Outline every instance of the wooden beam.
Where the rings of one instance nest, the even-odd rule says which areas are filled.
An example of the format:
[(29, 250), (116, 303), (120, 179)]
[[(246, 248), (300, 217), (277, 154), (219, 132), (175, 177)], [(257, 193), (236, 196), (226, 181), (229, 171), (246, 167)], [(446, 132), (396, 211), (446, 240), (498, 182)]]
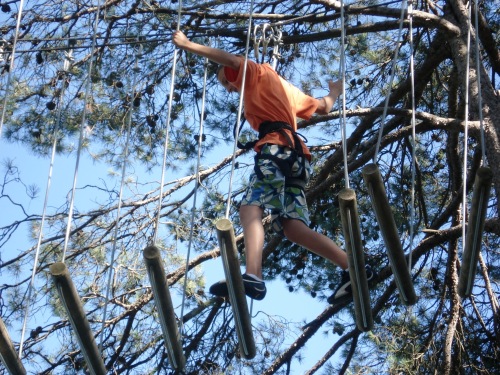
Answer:
[(5, 367), (11, 375), (24, 375), (27, 373), (16, 351), (8, 333), (4, 323), (2, 319), (0, 319), (0, 357)]
[(338, 196), (346, 251), (348, 258), (349, 272), (351, 283), (356, 319), (356, 323), (359, 330), (365, 332), (373, 329), (373, 320), (371, 308), (371, 304), (365, 266), (359, 219), (357, 211), (357, 205), (355, 192), (351, 189), (345, 188), (339, 192)]
[(493, 173), (489, 167), (480, 167), (477, 172), (473, 190), (472, 203), (468, 222), (462, 262), (459, 279), (458, 290), (459, 294), (462, 298), (469, 297), (472, 293), (479, 255), (481, 249), (482, 237), (490, 192), (492, 183)]
[(99, 351), (93, 334), (91, 330), (90, 325), (87, 319), (77, 292), (71, 279), (67, 268), (65, 264), (61, 262), (53, 263), (49, 268), (54, 282), (62, 303), (68, 315), (72, 327), (76, 335), (82, 352), (90, 372), (96, 375), (106, 375), (107, 373), (102, 357)]
[(362, 174), (369, 193), (372, 205), (386, 248), (387, 253), (396, 284), (399, 290), (401, 301), (407, 305), (412, 305), (416, 303), (417, 299), (413, 284), (411, 275), (401, 243), (400, 238), (390, 205), (387, 196), (378, 166), (375, 164), (368, 164), (362, 169)]
[(160, 322), (170, 364), (177, 372), (182, 371), (185, 365), (185, 357), (183, 351), (179, 330), (167, 282), (166, 276), (161, 258), (160, 250), (156, 246), (152, 245), (147, 247), (143, 251), (143, 255), (146, 265), (156, 305), (158, 310)]
[(256, 350), (251, 323), (242, 276), (241, 277), (240, 264), (237, 251), (234, 230), (231, 221), (225, 218), (221, 218), (216, 223), (217, 235), (221, 252), (231, 307), (232, 307), (235, 325), (239, 340), (240, 354), (246, 359), (252, 359), (256, 354)]

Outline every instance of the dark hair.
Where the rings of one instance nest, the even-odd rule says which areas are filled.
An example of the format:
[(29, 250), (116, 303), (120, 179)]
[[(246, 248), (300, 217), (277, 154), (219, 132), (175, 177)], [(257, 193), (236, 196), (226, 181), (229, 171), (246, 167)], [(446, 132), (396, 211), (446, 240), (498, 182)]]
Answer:
[(209, 76), (215, 75), (217, 78), (219, 71), (225, 66), (209, 61), (208, 68), (207, 66)]

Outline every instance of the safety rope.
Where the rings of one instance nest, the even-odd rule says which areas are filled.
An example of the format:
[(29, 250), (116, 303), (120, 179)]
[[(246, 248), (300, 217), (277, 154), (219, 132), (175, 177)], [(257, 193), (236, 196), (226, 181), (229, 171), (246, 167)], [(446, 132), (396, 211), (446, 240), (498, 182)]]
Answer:
[(119, 223), (121, 214), (123, 190), (125, 184), (126, 172), (126, 166), (128, 162), (131, 127), (134, 110), (134, 99), (136, 94), (137, 84), (137, 77), (139, 69), (138, 63), (139, 59), (142, 54), (142, 45), (139, 45), (135, 55), (135, 61), (133, 71), (133, 81), (131, 87), (131, 99), (129, 104), (126, 128), (126, 136), (122, 160), (121, 178), (120, 185), (114, 232), (112, 243), (112, 248), (109, 266), (105, 301), (103, 313), (101, 332), (101, 336), (99, 348), (102, 353), (103, 344), (105, 337), (104, 332), (109, 302), (110, 298), (113, 273), (113, 269), (118, 240)]
[(396, 70), (396, 66), (399, 54), (400, 48), (403, 42), (401, 39), (405, 16), (405, 10), (408, 16), (409, 26), (408, 36), (409, 34), (410, 60), (410, 72), (409, 72), (411, 91), (411, 126), (412, 130), (411, 141), (411, 174), (410, 209), (409, 229), (410, 245), (409, 256), (407, 264), (410, 275), (412, 267), (412, 252), (415, 233), (414, 224), (415, 226), (415, 191), (416, 169), (416, 126), (415, 107), (416, 109), (415, 96), (414, 67), (413, 25), (413, 0), (403, 0), (401, 4), (401, 8), (399, 26), (397, 39), (398, 41), (391, 64), (389, 84), (384, 104), (383, 112), (374, 155), (373, 158), (373, 163), (376, 163), (379, 152), (385, 125), (389, 102)]
[(467, 173), (468, 153), (468, 149), (469, 107), (469, 88), (470, 84), (469, 80), (470, 58), (471, 32), (472, 25), (471, 22), (471, 2), (468, 2), (468, 29), (466, 46), (467, 50), (466, 59), (464, 99), (465, 103), (465, 107), (464, 116), (465, 120), (464, 129), (463, 161), (462, 185), (462, 208), (461, 212), (462, 218), (462, 235), (463, 249), (465, 248), (466, 236), (466, 227), (467, 219), (466, 221), (467, 205)]
[(345, 40), (346, 36), (345, 29), (344, 1), (342, 0), (340, 2), (341, 32), (341, 42), (340, 65), (340, 69), (342, 85), (341, 100), (341, 108), (342, 114), (340, 117), (340, 122), (341, 134), (343, 150), (344, 174), (345, 182), (345, 188), (350, 188), (349, 174), (348, 167), (347, 154), (346, 115), (345, 85), (346, 78), (345, 47)]
[[(174, 92), (175, 78), (176, 72), (176, 68), (178, 57), (178, 48), (175, 48), (172, 62), (171, 77), (171, 81), (168, 100), (168, 111), (166, 125), (166, 134), (164, 144), (164, 151), (163, 155), (161, 179), (160, 186), (158, 202), (157, 213), (155, 221), (152, 242), (154, 245), (157, 241), (158, 234), (159, 228), (159, 224), (161, 215), (161, 211), (163, 199), (163, 191), (165, 178), (166, 162), (167, 157), (168, 153), (169, 139), (169, 135), (171, 120), (171, 115)], [(182, 1), (179, 1), (178, 4), (177, 19), (177, 23), (176, 30), (179, 32), (180, 28), (182, 5)]]
[(411, 274), (412, 264), (412, 253), (414, 237), (415, 213), (415, 192), (416, 170), (416, 123), (415, 108), (416, 108), (415, 97), (414, 62), (413, 27), (413, 0), (409, 0), (408, 3), (409, 36), (410, 54), (410, 70), (411, 92), (411, 124), (412, 130), (411, 145), (412, 149), (411, 154), (411, 190), (410, 194), (411, 198), (410, 209), (410, 247), (408, 264), (408, 268)]
[[(249, 20), (248, 24), (246, 45), (244, 61), (242, 82), (240, 92), (238, 112), (236, 123), (240, 124), (241, 122), (243, 106), (243, 100), (245, 88), (247, 66), (248, 62), (248, 54), (251, 36), (251, 29), (253, 17), (254, 0), (252, 0), (250, 5)], [(231, 168), (229, 182), (228, 194), (226, 207), (225, 218), (229, 219), (229, 215), (230, 211), (231, 203), (232, 186), (233, 180), (236, 161), (236, 157), (239, 134), (239, 127), (237, 126), (235, 130), (235, 137), (233, 151)]]
[[(478, 95), (479, 118), (480, 124), (480, 139), (482, 154), (482, 159), (483, 165), (487, 165), (486, 151), (485, 136), (484, 121), (482, 100), (481, 79), (481, 64), (480, 57), (479, 36), (477, 35), (479, 28), (479, 24), (478, 17), (479, 10), (478, 0), (474, 0), (475, 10), (475, 16), (474, 18), (475, 22), (476, 38), (475, 36), (476, 64), (477, 75)], [(467, 79), (469, 76), (467, 74)]]
[[(464, 116), (465, 120), (464, 130), (463, 163), (463, 174), (462, 178), (463, 182), (462, 191), (462, 208), (461, 212), (462, 218), (462, 236), (463, 248), (465, 248), (466, 237), (467, 211), (467, 176), (468, 154), (468, 140), (469, 118), (469, 99), (470, 77), (469, 73), (470, 65), (471, 38), (472, 30), (472, 3), (468, 2), (468, 24), (467, 45), (467, 49), (465, 77), (465, 92), (464, 96), (465, 106)], [(478, 89), (478, 108), (480, 124), (480, 141), (482, 153), (482, 161), (483, 165), (487, 165), (486, 152), (484, 122), (482, 107), (481, 81), (480, 77), (481, 73), (480, 66), (480, 52), (477, 32), (478, 28), (478, 5), (477, 0), (474, 1), (475, 11), (475, 17), (474, 15), (476, 33), (475, 38), (476, 70), (476, 74)]]
[(62, 110), (63, 102), (66, 86), (66, 81), (72, 59), (72, 49), (66, 54), (62, 72), (64, 74), (58, 99), (57, 106), (56, 120), (53, 132), (53, 141), (52, 145), (50, 163), (47, 177), (47, 181), (40, 225), (35, 253), (31, 278), (28, 286), (27, 299), (28, 303), (26, 305), (24, 318), (19, 346), (19, 356), (22, 356), (24, 340), (30, 308), (30, 305), (29, 301), (31, 300), (38, 263), (43, 235), (43, 231), (50, 192), (55, 158), (58, 141), (58, 134), (61, 127)]
[(202, 102), (201, 106), (198, 139), (198, 147), (195, 182), (193, 201), (190, 220), (190, 229), (186, 261), (182, 299), (181, 306), (180, 330), (181, 342), (183, 337), (184, 326), (183, 322), (184, 318), (185, 298), (186, 297), (188, 268), (190, 260), (191, 248), (192, 248), (197, 200), (197, 194), (200, 183), (201, 153), (202, 149), (204, 120), (205, 116), (206, 90), (209, 60), (205, 58), (204, 65), (204, 73), (202, 95)]
[(373, 158), (373, 162), (376, 163), (377, 159), (384, 129), (385, 123), (388, 107), (390, 95), (392, 92), (392, 85), (394, 80), (396, 68), (397, 59), (399, 54), (400, 47), (402, 43), (401, 38), (404, 21), (404, 15), (407, 8), (407, 4), (406, 0), (403, 0), (401, 8), (400, 19), (397, 40), (398, 40), (392, 61), (391, 66), (391, 74), (389, 82), (389, 87), (386, 95), (382, 118), (377, 140), (375, 152)]
[(63, 253), (61, 262), (64, 263), (68, 247), (74, 208), (74, 200), (76, 189), (79, 165), (83, 146), (84, 135), (86, 126), (86, 121), (87, 109), (89, 105), (89, 98), (91, 91), (92, 81), (93, 57), (96, 47), (96, 38), (100, 12), (101, 10), (101, 0), (98, 0), (95, 20), (93, 28), (92, 45), (90, 53), (90, 57), (88, 66), (87, 79), (83, 103), (84, 107), (80, 129), (79, 140), (75, 165), (73, 183), (70, 200), (67, 225), (65, 236)]
[[(416, 115), (415, 90), (414, 67), (414, 55), (413, 32), (413, 0), (409, 0), (408, 3), (407, 9), (409, 24), (409, 28), (408, 33), (409, 37), (410, 57), (410, 70), (411, 94), (411, 126), (412, 130), (411, 143), (411, 177), (410, 200), (410, 218), (409, 229), (410, 243), (407, 268), (411, 277), (413, 258), (413, 254), (412, 250), (414, 246), (415, 228), (415, 207), (416, 175)], [(412, 317), (414, 315), (413, 306), (410, 305), (407, 310), (408, 317)]]

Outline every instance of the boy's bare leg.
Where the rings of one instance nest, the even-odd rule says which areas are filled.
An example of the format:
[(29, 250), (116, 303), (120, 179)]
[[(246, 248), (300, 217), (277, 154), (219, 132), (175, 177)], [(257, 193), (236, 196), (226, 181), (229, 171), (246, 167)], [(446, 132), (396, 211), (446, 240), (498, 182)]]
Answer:
[(285, 236), (291, 241), (306, 248), (314, 253), (323, 257), (345, 270), (348, 269), (347, 254), (329, 238), (313, 230), (303, 223), (302, 221), (294, 219), (281, 219), (282, 221)]
[(264, 230), (262, 222), (263, 209), (258, 206), (252, 205), (244, 205), (240, 207), (240, 220), (243, 228), (246, 259), (246, 274), (252, 274), (262, 279), (262, 255), (264, 243)]

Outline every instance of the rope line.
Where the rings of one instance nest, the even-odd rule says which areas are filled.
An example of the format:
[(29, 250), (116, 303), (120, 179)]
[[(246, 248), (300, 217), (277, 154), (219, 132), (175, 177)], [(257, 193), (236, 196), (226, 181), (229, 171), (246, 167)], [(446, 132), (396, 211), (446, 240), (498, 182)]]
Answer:
[(97, 8), (93, 30), (92, 45), (88, 67), (88, 73), (84, 98), (84, 106), (80, 130), (76, 161), (75, 165), (73, 183), (70, 200), (70, 205), (69, 209), (67, 226), (65, 236), (63, 253), (61, 263), (65, 261), (68, 246), (71, 229), (71, 224), (73, 216), (74, 206), (74, 199), (76, 188), (80, 159), (83, 146), (84, 131), (86, 126), (86, 122), (87, 108), (89, 104), (89, 96), (91, 91), (92, 81), (91, 77), (93, 65), (93, 59), (92, 57), (95, 51), (97, 31), (101, 6), (101, 0), (98, 0)]
[(411, 194), (410, 213), (410, 246), (408, 268), (411, 275), (412, 261), (412, 253), (414, 237), (415, 213), (415, 191), (416, 169), (416, 123), (415, 110), (416, 106), (415, 99), (414, 65), (414, 60), (413, 29), (412, 25), (413, 15), (413, 0), (408, 1), (409, 36), (410, 54), (410, 70), (411, 92), (411, 114), (412, 112), (411, 121), (412, 129), (411, 144), (412, 148), (411, 165), (411, 189), (410, 196)]
[[(245, 51), (242, 82), (240, 91), (238, 112), (236, 124), (240, 124), (241, 123), (243, 108), (243, 100), (245, 89), (247, 65), (248, 65), (248, 58), (251, 36), (251, 31), (253, 18), (254, 4), (254, 0), (251, 0), (249, 14), (249, 18), (247, 32), (247, 37)], [(229, 183), (226, 207), (225, 218), (229, 219), (231, 204), (232, 185), (233, 181), (236, 162), (236, 157), (240, 127), (236, 125), (235, 129), (233, 150)], [(251, 317), (253, 308), (253, 300), (252, 300), (249, 313)], [(230, 293), (234, 293), (233, 288), (228, 288)], [(236, 327), (240, 330), (241, 325), (235, 323)], [(232, 296), (230, 300), (236, 300)], [(227, 282), (231, 282), (230, 277)], [(226, 252), (220, 252), (223, 254)]]
[[(133, 102), (136, 91), (137, 83), (137, 74), (133, 74), (133, 81), (132, 85), (130, 106), (128, 111), (126, 131), (126, 135), (122, 165), (120, 186), (114, 232), (112, 246), (111, 257), (109, 266), (105, 300), (101, 331), (101, 338), (99, 346), (99, 349), (102, 353), (103, 346), (105, 325), (110, 297), (112, 276), (113, 276), (113, 268), (117, 246), (118, 231), (122, 205), (123, 188), (125, 184), (126, 170), (129, 154), (129, 148), (130, 138), (132, 119), (134, 111), (134, 106)], [(132, 70), (137, 73), (139, 69), (138, 64), (139, 57), (142, 52), (142, 45), (139, 45), (139, 48), (135, 56), (135, 65)]]
[(340, 123), (343, 153), (345, 187), (350, 188), (348, 165), (347, 158), (348, 158), (347, 149), (347, 138), (346, 131), (347, 133), (346, 122), (346, 110), (345, 89), (346, 73), (345, 50), (345, 40), (346, 36), (345, 31), (345, 19), (344, 4), (343, 0), (341, 0), (340, 4), (341, 24), (341, 43), (340, 66), (342, 86), (342, 93), (341, 106), (342, 116), (340, 116)]
[(200, 119), (198, 137), (198, 149), (196, 169), (196, 180), (194, 190), (193, 202), (191, 212), (190, 225), (190, 229), (186, 261), (182, 299), (181, 305), (180, 324), (180, 331), (181, 343), (183, 338), (184, 328), (183, 319), (184, 321), (185, 297), (186, 297), (188, 268), (193, 240), (194, 226), (195, 216), (197, 201), (197, 194), (200, 182), (201, 155), (203, 136), (204, 120), (206, 96), (206, 90), (208, 71), (208, 59), (205, 59), (204, 66), (204, 72), (202, 96), (202, 102), (200, 114)]
[[(156, 44), (162, 42), (166, 42), (171, 41), (171, 34), (157, 34), (154, 36), (167, 36), (164, 38), (149, 38), (143, 41), (126, 41), (113, 43), (97, 44), (96, 46), (100, 48), (109, 47), (127, 46), (139, 44)], [(43, 47), (28, 49), (17, 49), (16, 53), (20, 54), (38, 52), (52, 52), (62, 50), (68, 50), (70, 47), (62, 46), (52, 46), (48, 47)], [(77, 40), (77, 39), (84, 40), (88, 40), (88, 38), (61, 38), (59, 39), (45, 39), (46, 42), (54, 41)], [(71, 49), (78, 50), (91, 48), (91, 44), (87, 45), (76, 45)], [(111, 36), (107, 38), (105, 37), (99, 37), (96, 39), (112, 39), (125, 38), (123, 37)], [(35, 42), (40, 40), (43, 41), (43, 39), (22, 39), (23, 42)]]
[[(153, 237), (152, 241), (154, 245), (157, 241), (159, 224), (163, 199), (163, 190), (165, 178), (166, 163), (166, 159), (168, 154), (169, 138), (169, 134), (171, 122), (171, 115), (173, 99), (175, 81), (176, 67), (179, 53), (178, 48), (174, 48), (174, 54), (172, 63), (171, 76), (171, 83), (169, 92), (168, 105), (168, 111), (166, 125), (166, 134), (164, 144), (164, 151), (163, 155), (162, 168), (161, 179), (158, 203), (157, 211), (157, 215), (155, 220)], [(177, 22), (176, 30), (179, 31), (180, 29), (180, 25), (182, 5), (182, 1), (179, 1), (178, 5)]]
[[(243, 106), (243, 100), (245, 88), (247, 66), (248, 60), (248, 54), (251, 36), (251, 29), (253, 17), (254, 0), (252, 0), (250, 6), (249, 19), (247, 32), (247, 36), (244, 61), (242, 82), (241, 87), (239, 101), (238, 113), (236, 123), (240, 124), (241, 122)], [(229, 183), (228, 194), (226, 206), (225, 218), (229, 219), (229, 216), (231, 204), (232, 184), (233, 180), (236, 161), (237, 146), (239, 135), (239, 128), (240, 127), (236, 126), (234, 140), (232, 160)]]
[(480, 121), (480, 140), (482, 152), (482, 157), (483, 165), (487, 165), (486, 153), (485, 136), (484, 121), (482, 100), (481, 79), (481, 69), (480, 54), (479, 39), (477, 34), (479, 29), (478, 18), (478, 6), (478, 0), (474, 0), (475, 8), (474, 15), (476, 35), (475, 39), (476, 61), (477, 78), (478, 94), (479, 119)]
[(462, 184), (462, 208), (461, 212), (462, 218), (462, 252), (465, 248), (466, 244), (466, 227), (467, 219), (466, 221), (467, 203), (467, 174), (468, 152), (468, 139), (469, 117), (469, 90), (470, 84), (469, 80), (470, 62), (470, 52), (472, 27), (471, 16), (471, 1), (467, 3), (468, 10), (468, 22), (467, 45), (466, 61), (464, 98), (465, 104), (464, 119), (465, 117), (464, 126), (463, 163)]
[[(467, 175), (468, 153), (468, 139), (469, 117), (469, 99), (470, 77), (469, 73), (470, 67), (471, 40), (472, 30), (472, 3), (468, 2), (468, 23), (467, 44), (465, 88), (465, 107), (464, 144), (463, 149), (464, 153), (463, 162), (463, 168), (462, 205), (461, 213), (462, 217), (462, 237), (463, 249), (465, 249), (466, 244), (467, 204)], [(475, 0), (474, 18), (476, 34), (474, 39), (476, 70), (476, 74), (478, 94), (478, 108), (480, 124), (480, 140), (482, 155), (482, 161), (483, 165), (487, 165), (484, 129), (484, 123), (482, 101), (480, 70), (480, 54), (479, 43), (477, 34), (478, 26), (478, 5), (477, 0)]]
[[(315, 18), (319, 15), (325, 16), (327, 14), (324, 12), (317, 13), (313, 13), (295, 17), (291, 18), (282, 21), (278, 21), (268, 24), (271, 26), (281, 26), (293, 23), (300, 21), (307, 21), (308, 19)], [(368, 9), (382, 7), (394, 4), (399, 2), (401, 0), (390, 0), (385, 2), (377, 4), (361, 6), (356, 6), (355, 8), (351, 8), (358, 13)], [(363, 0), (358, 0), (346, 6), (345, 13), (350, 14), (349, 10), (352, 6), (363, 2)], [(342, 7), (342, 5), (339, 6)]]
[[(64, 95), (66, 87), (66, 82), (63, 78), (61, 86), (58, 103), (57, 102), (58, 108), (56, 117), (56, 121), (53, 133), (53, 140), (49, 168), (47, 177), (47, 181), (40, 225), (34, 259), (32, 273), (30, 282), (28, 286), (27, 301), (21, 335), (19, 346), (19, 356), (22, 357), (22, 353), (30, 308), (30, 303), (36, 274), (43, 235), (43, 231), (50, 192), (51, 188), (52, 176), (58, 140), (58, 132), (61, 127), (62, 109)], [(69, 63), (71, 60), (71, 51), (66, 56), (63, 67), (63, 71), (66, 75), (69, 70)]]
[(13, 44), (10, 58), (10, 62), (9, 69), (7, 77), (7, 81), (5, 89), (2, 111), (0, 119), (0, 137), (1, 139), (3, 126), (5, 119), (7, 103), (7, 99), (9, 95), (9, 91), (12, 84), (12, 78), (14, 67), (14, 63), (17, 43), (19, 35), (20, 24), (22, 16), (22, 12), (24, 4), (24, 0), (20, 0), (17, 18)]
[(389, 82), (389, 88), (386, 95), (382, 118), (381, 119), (381, 125), (379, 131), (376, 147), (373, 159), (373, 162), (376, 163), (377, 158), (381, 142), (386, 119), (389, 101), (390, 95), (392, 91), (392, 85), (394, 80), (397, 60), (399, 53), (400, 47), (402, 43), (401, 38), (404, 20), (404, 15), (407, 4), (406, 0), (403, 0), (401, 8), (400, 21), (397, 38), (398, 42), (395, 49), (394, 54), (391, 65), (391, 74)]

